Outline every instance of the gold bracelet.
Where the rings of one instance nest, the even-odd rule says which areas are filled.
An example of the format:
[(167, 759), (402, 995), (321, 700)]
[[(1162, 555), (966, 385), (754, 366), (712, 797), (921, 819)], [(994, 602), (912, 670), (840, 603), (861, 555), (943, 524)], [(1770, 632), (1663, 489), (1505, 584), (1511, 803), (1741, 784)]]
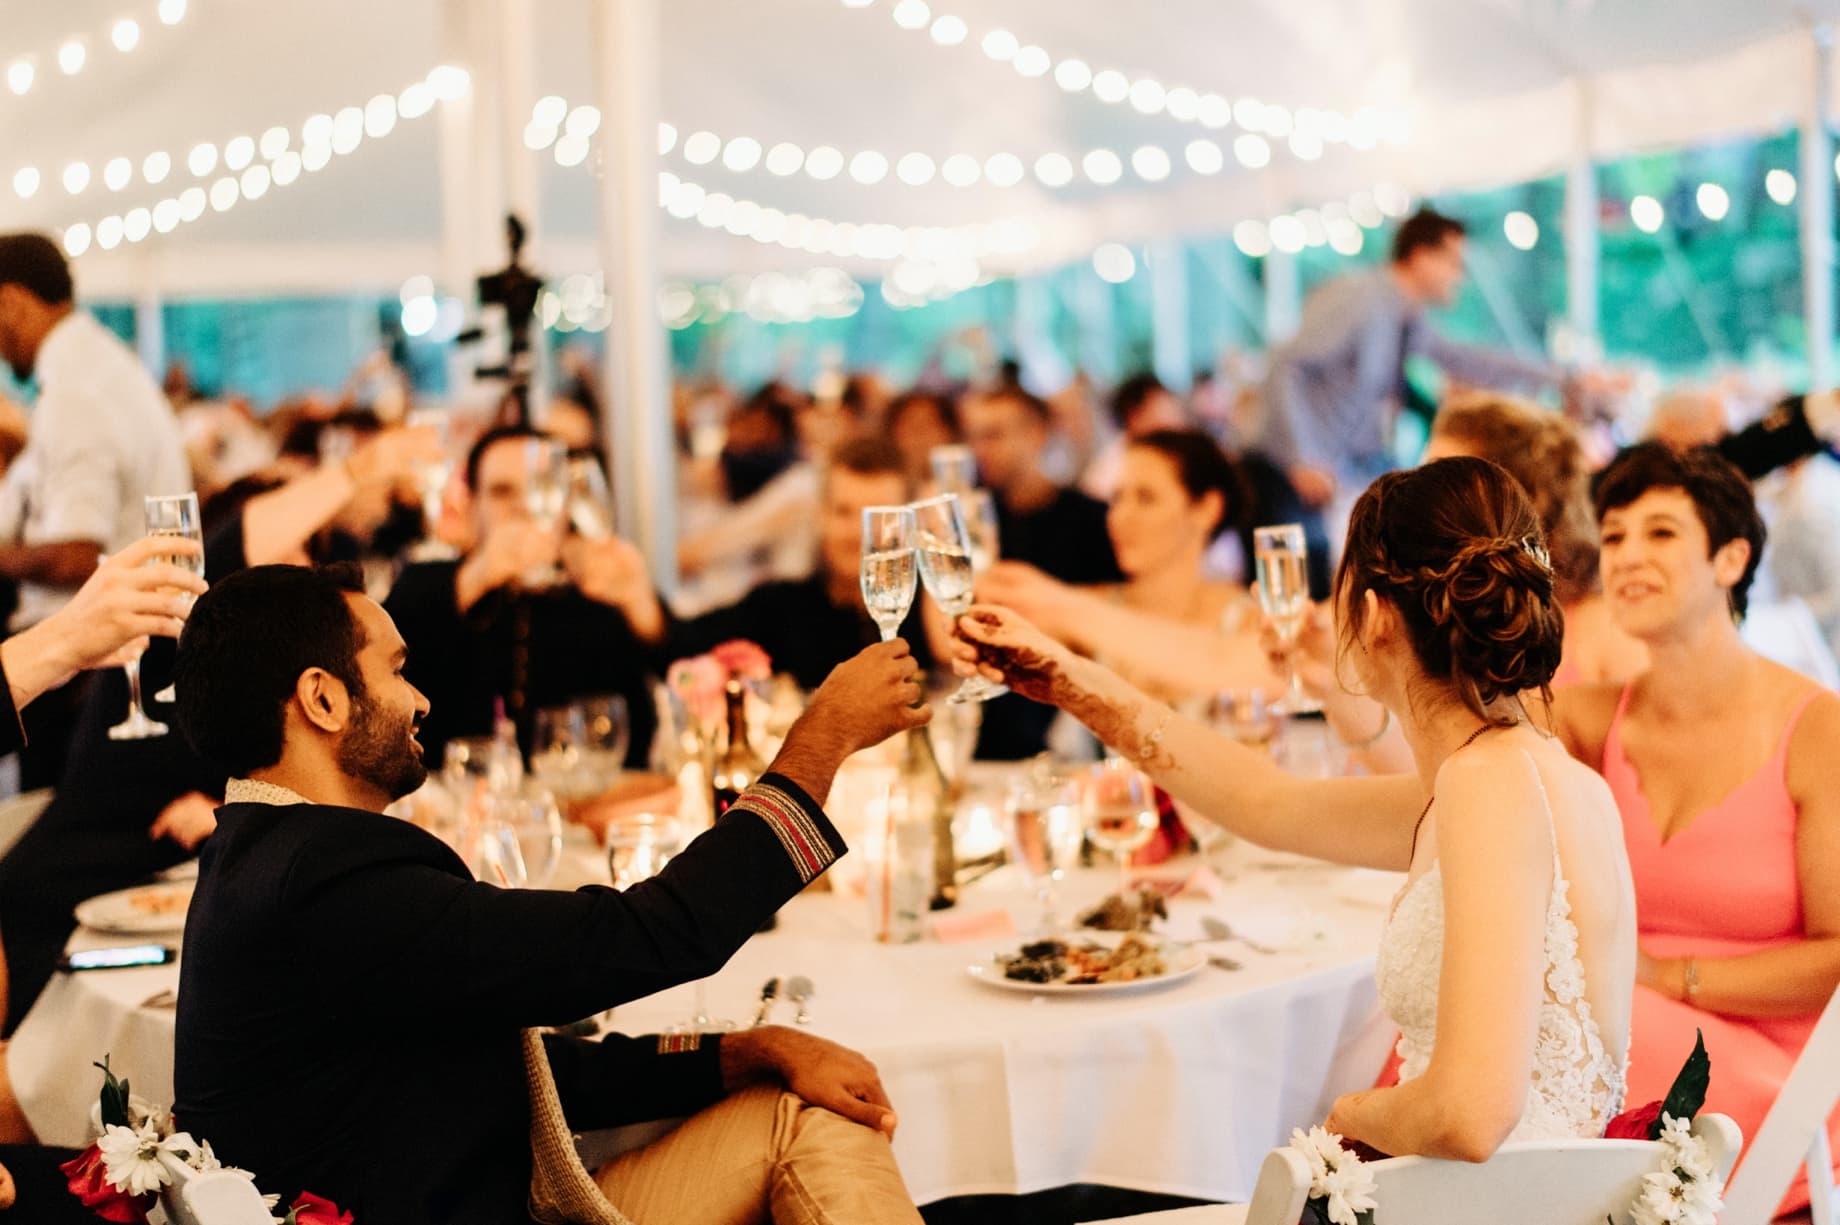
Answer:
[(1138, 755), (1139, 764), (1147, 766), (1151, 758), (1159, 747), (1174, 710), (1166, 706), (1162, 716), (1151, 733), (1144, 741)]
[(1697, 958), (1689, 958), (1685, 959), (1684, 972), (1683, 1001), (1695, 1006), (1700, 985)]
[(1385, 736), (1392, 726), (1392, 715), (1390, 709), (1383, 705), (1383, 719), (1377, 730), (1370, 736), (1359, 741), (1342, 740), (1343, 747), (1351, 751), (1364, 751), (1372, 748)]

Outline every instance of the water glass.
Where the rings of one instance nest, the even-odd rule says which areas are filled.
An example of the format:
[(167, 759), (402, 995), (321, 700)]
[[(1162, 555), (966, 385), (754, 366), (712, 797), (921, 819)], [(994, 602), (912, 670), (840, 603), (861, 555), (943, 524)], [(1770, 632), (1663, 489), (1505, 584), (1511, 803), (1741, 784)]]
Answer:
[(607, 831), (610, 874), (615, 887), (622, 890), (657, 875), (682, 846), (685, 840), (682, 824), (673, 816), (639, 813), (616, 820)]
[(579, 699), (573, 706), (581, 712), (581, 759), (584, 782), (590, 794), (598, 794), (618, 780), (624, 771), (630, 744), (630, 713), (626, 698), (619, 695), (596, 695)]
[(1084, 835), (1080, 788), (1075, 780), (1060, 769), (1051, 757), (1036, 758), (1011, 785), (1006, 810), (1006, 848), (1009, 860), (1035, 886), (1040, 910), (1039, 929), (1046, 935), (1058, 929), (1057, 885), (1077, 863)]

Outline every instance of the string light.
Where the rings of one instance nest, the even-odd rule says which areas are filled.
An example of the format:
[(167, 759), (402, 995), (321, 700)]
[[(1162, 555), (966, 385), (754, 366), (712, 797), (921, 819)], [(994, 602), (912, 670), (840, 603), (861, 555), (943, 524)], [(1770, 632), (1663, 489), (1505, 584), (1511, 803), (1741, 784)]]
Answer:
[(1537, 244), (1539, 236), (1539, 227), (1533, 217), (1524, 211), (1515, 210), (1509, 213), (1504, 218), (1503, 227), (1506, 240), (1515, 248), (1523, 251), (1530, 250)]
[[(137, 243), (155, 233), (164, 234), (200, 219), (209, 210), (221, 213), (297, 183), (303, 175), (325, 168), (336, 154), (351, 152), (368, 135), (394, 132), (399, 122), (429, 113), (434, 100), (462, 97), (471, 84), (466, 70), (444, 65), (396, 95), (377, 95), (363, 107), (349, 106), (332, 115), (313, 114), (300, 127), (300, 150), (294, 151), (288, 128), (271, 126), (258, 141), (246, 135), (233, 137), (220, 149), (212, 142), (199, 142), (186, 154), (186, 168), (196, 178), (207, 178), (221, 167), (226, 172), (205, 187), (195, 184), (148, 207), (139, 207), (94, 223), (77, 222), (62, 230), (64, 252), (73, 259), (93, 249), (110, 250), (124, 242)], [(149, 184), (161, 184), (173, 170), (171, 155), (157, 150), (140, 160), (141, 178)], [(121, 190), (132, 179), (135, 162), (119, 156), (103, 166), (102, 180), (111, 191)], [(67, 165), (61, 176), (66, 190), (75, 195), (87, 187), (91, 176), (86, 162)], [(26, 166), (13, 175), (14, 192), (24, 199), (38, 189), (38, 170)], [(174, 21), (184, 15), (184, 4), (173, 5)]]
[(1724, 188), (1716, 183), (1707, 182), (1699, 185), (1696, 194), (1696, 202), (1702, 214), (1709, 220), (1715, 222), (1721, 221), (1727, 216), (1730, 206), (1730, 197)]
[[(1132, 79), (1115, 69), (1094, 70), (1086, 61), (1071, 57), (1056, 60), (1042, 47), (1005, 28), (993, 28), (975, 41), (984, 55), (1028, 78), (1052, 78), (1059, 89), (1076, 94), (1090, 88), (1096, 98), (1109, 105), (1127, 105), (1144, 115), (1166, 114), (1175, 120), (1220, 129), (1237, 119), (1243, 128), (1283, 142), (1302, 160), (1316, 160), (1327, 144), (1346, 145), (1357, 150), (1371, 150), (1383, 141), (1403, 144), (1408, 133), (1405, 115), (1365, 106), (1351, 116), (1339, 111), (1305, 107), (1294, 110), (1248, 98), (1231, 105), (1224, 97), (1147, 75)], [(968, 42), (971, 27), (959, 16), (934, 12), (923, 0), (901, 0), (890, 9), (892, 20), (904, 30), (930, 29), (934, 45), (952, 48)], [(840, 0), (845, 8), (867, 8), (873, 0)]]
[(1650, 234), (1658, 232), (1665, 219), (1665, 210), (1659, 201), (1653, 197), (1645, 195), (1638, 195), (1631, 200), (1629, 210), (1632, 222), (1642, 232)]
[(156, 16), (160, 25), (171, 27), (184, 19), (187, 7), (185, 0), (161, 0), (157, 5), (140, 4), (138, 13), (121, 15), (110, 21), (83, 31), (73, 31), (38, 52), (24, 54), (13, 59), (6, 67), (6, 86), (16, 96), (26, 95), (39, 81), (38, 65), (42, 61), (55, 62), (62, 76), (76, 77), (92, 64), (91, 48), (106, 44), (121, 54), (131, 54), (143, 44), (150, 21)]
[(1779, 168), (1770, 170), (1766, 175), (1765, 182), (1766, 192), (1775, 203), (1786, 206), (1794, 201), (1797, 190), (1797, 183), (1795, 177), (1791, 172)]

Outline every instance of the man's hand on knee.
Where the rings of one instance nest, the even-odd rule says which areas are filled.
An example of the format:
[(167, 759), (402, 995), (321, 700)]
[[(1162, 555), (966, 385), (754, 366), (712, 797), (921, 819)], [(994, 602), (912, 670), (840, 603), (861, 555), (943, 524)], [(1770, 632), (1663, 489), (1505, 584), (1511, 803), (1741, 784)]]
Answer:
[(810, 1034), (782, 1027), (765, 1027), (722, 1036), (721, 1063), (724, 1087), (731, 1092), (764, 1079), (777, 1079), (801, 1099), (893, 1137), (897, 1121), (873, 1063), (859, 1053)]

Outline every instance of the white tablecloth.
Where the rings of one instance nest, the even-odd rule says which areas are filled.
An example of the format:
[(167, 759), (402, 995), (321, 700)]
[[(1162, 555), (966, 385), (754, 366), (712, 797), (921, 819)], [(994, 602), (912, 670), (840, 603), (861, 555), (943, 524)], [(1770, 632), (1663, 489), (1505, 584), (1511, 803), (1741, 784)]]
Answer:
[[(753, 938), (705, 988), (712, 1013), (745, 1022), (753, 1016), (765, 979), (803, 974), (815, 981), (811, 1028), (873, 1057), (900, 1118), (896, 1155), (917, 1202), (978, 1193), (1025, 1193), (1079, 1182), (1225, 1200), (1249, 1198), (1261, 1159), (1295, 1127), (1322, 1119), (1334, 1096), (1373, 1083), (1393, 1032), (1376, 1010), (1371, 958), (1395, 877), (1322, 868), (1237, 847), (1214, 861), (1226, 885), (1217, 902), (1173, 901), (1174, 934), (1193, 934), (1203, 912), (1226, 917), (1245, 935), (1283, 948), (1270, 955), (1232, 944), (1212, 946), (1243, 963), (1237, 973), (1209, 966), (1189, 981), (1134, 996), (1073, 999), (1012, 994), (972, 981), (964, 968), (989, 954), (990, 943), (880, 946), (868, 941), (861, 899), (816, 892), (797, 899), (784, 910), (779, 931)], [(10, 1072), (29, 1120), (46, 1143), (81, 1145), (100, 1076), (88, 1065), (106, 1052), (150, 1101), (171, 1102), (173, 1011), (139, 1006), (178, 978), (174, 967), (58, 975), (19, 1030), (9, 1050)], [(660, 1030), (692, 1014), (694, 988), (686, 986), (619, 1008), (614, 1027), (630, 1034)], [(1005, 870), (967, 891), (961, 913), (1008, 906), (1026, 922), (1034, 901)], [(1115, 885), (1115, 875), (1094, 869), (1068, 882), (1069, 906)], [(790, 1024), (793, 1009), (782, 1003), (773, 1019)], [(82, 932), (72, 944), (111, 942)]]

